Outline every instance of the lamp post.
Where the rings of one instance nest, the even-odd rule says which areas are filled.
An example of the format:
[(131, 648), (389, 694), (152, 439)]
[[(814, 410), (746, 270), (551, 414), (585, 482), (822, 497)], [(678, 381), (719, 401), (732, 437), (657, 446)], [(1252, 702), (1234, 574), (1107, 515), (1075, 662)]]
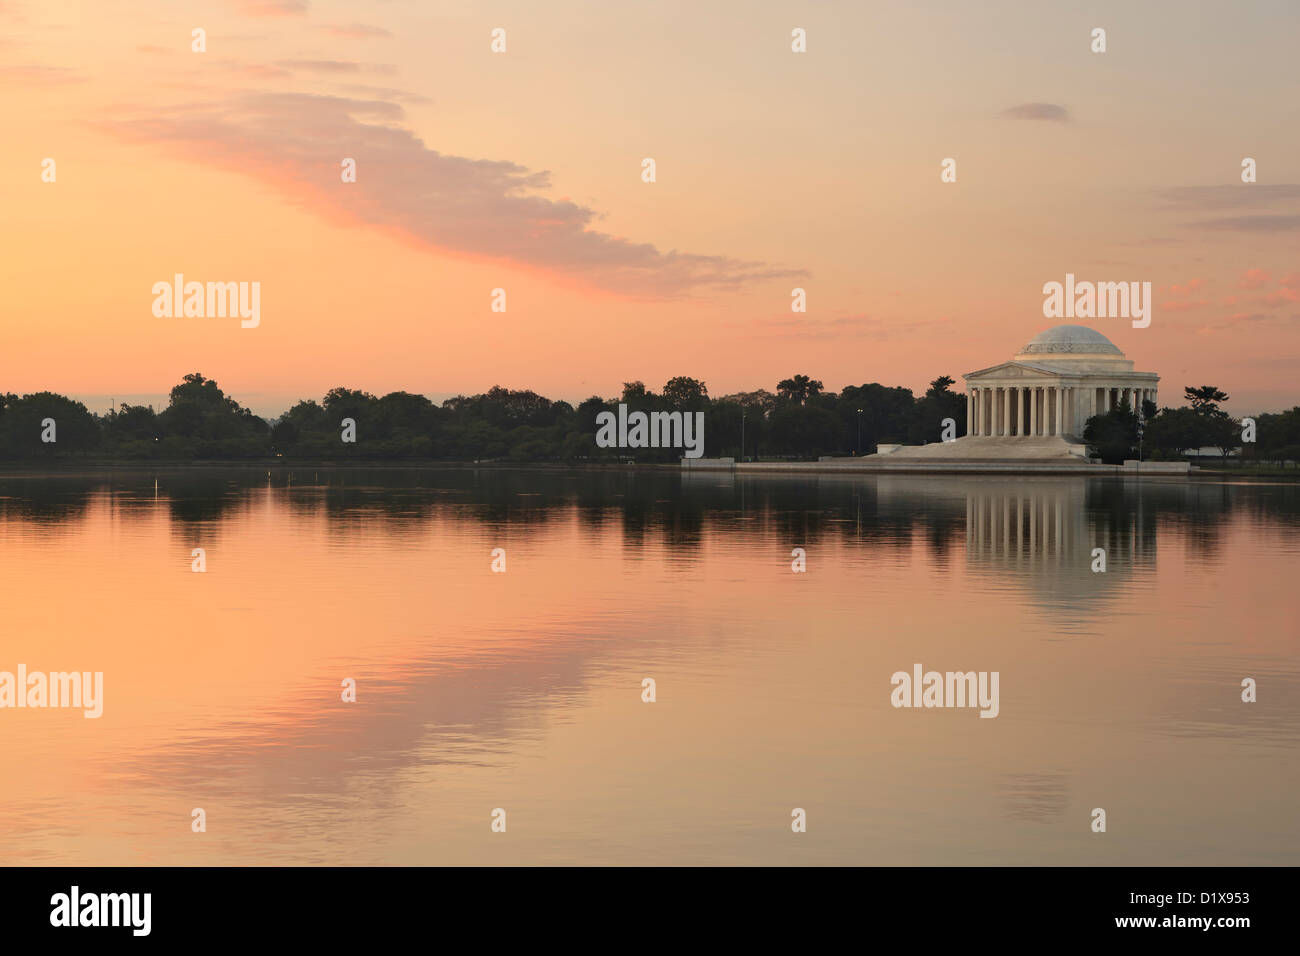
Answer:
[(858, 425), (857, 444), (857, 451), (861, 451), (861, 415), (864, 410), (860, 408), (856, 410), (858, 417), (857, 423)]
[(745, 427), (745, 411), (742, 407), (742, 427), (741, 452), (741, 461), (744, 462), (745, 458), (745, 441), (744, 437)]
[(1140, 412), (1137, 419), (1137, 430), (1139, 442), (1139, 452), (1138, 467), (1140, 471), (1140, 465), (1143, 458), (1144, 420)]

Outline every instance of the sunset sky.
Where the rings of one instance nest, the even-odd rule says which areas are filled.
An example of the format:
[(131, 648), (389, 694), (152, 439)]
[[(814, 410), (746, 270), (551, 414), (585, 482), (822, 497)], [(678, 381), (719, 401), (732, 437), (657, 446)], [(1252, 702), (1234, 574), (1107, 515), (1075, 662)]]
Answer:
[[(1091, 321), (1144, 369), (1161, 374), (1161, 404), (1180, 402), (1183, 384), (1218, 384), (1237, 415), (1300, 404), (1300, 89), (1294, 61), (1300, 9), (1294, 2), (1197, 3), (673, 2), (456, 3), (304, 0), (0, 0), (0, 237), (0, 391), (70, 393), (102, 413), (109, 399), (157, 402), (186, 372), (201, 371), (262, 415), (338, 386), (448, 396), (503, 385), (576, 401), (639, 378), (656, 390), (674, 374), (702, 378), (713, 396), (763, 387), (804, 372), (833, 389), (873, 381), (912, 388), (1004, 361), (1044, 327), (1042, 284), (1065, 278), (1153, 283), (1154, 320), (1143, 330), (1120, 318)], [(242, 330), (237, 319), (155, 318), (151, 287), (179, 272), (196, 281), (260, 281), (261, 326)], [(793, 287), (807, 289), (808, 313), (790, 312)], [(1258, 161), (1258, 183), (1241, 183), (1243, 157)], [(1107, 29), (1107, 53), (1090, 51), (1092, 28)], [(939, 181), (944, 157), (957, 159), (957, 183)], [(357, 159), (357, 183), (341, 182), (342, 158)], [(790, 51), (793, 28), (807, 30), (807, 53)], [(507, 53), (490, 52), (494, 27), (506, 29)], [(641, 182), (642, 158), (657, 160), (657, 182)], [(492, 289), (506, 289), (508, 312), (491, 312)], [(206, 30), (206, 53), (191, 52), (193, 28)], [(45, 157), (56, 160), (57, 182), (40, 180)]]

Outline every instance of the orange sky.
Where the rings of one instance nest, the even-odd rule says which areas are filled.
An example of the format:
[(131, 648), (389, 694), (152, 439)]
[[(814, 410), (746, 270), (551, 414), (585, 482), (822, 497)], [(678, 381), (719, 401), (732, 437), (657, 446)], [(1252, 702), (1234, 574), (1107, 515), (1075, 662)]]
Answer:
[[(109, 397), (160, 396), (186, 372), (202, 371), (263, 415), (341, 384), (381, 393), (401, 388), (440, 397), (504, 384), (572, 400), (683, 374), (704, 378), (713, 395), (756, 388), (804, 371), (834, 389), (871, 380), (915, 388), (1007, 359), (1044, 326), (1042, 285), (1073, 271), (1080, 279), (1151, 282), (1157, 295), (1150, 329), (1107, 318), (1091, 323), (1162, 381), (1162, 401), (1175, 401), (1184, 384), (1217, 383), (1238, 415), (1297, 404), (1293, 371), (1300, 360), (1300, 139), (1291, 52), (1300, 11), (1283, 3), (1094, 3), (1086, 13), (1029, 3), (713, 4), (495, 3), (486, 11), (405, 3), (239, 0), (39, 3), (0, 1), (0, 109), (5, 117), (0, 390), (73, 393), (101, 412)], [(199, 281), (260, 281), (263, 318), (255, 330), (228, 319), (154, 318), (151, 286), (179, 272)], [(957, 158), (958, 183), (940, 183), (939, 162)], [(790, 313), (790, 290), (807, 289), (808, 313)], [(1258, 160), (1258, 183), (1241, 183), (1241, 159)], [(808, 53), (790, 52), (792, 28), (807, 29)], [(1090, 31), (1108, 29), (1107, 53), (1090, 52)], [(358, 160), (358, 182), (340, 182), (342, 158)], [(507, 52), (490, 52), (491, 29), (507, 29)], [(490, 312), (492, 289), (507, 290), (507, 313)], [(207, 30), (207, 52), (191, 53), (192, 28)], [(657, 182), (641, 182), (642, 158), (656, 158)], [(56, 159), (57, 182), (41, 182), (43, 158)]]

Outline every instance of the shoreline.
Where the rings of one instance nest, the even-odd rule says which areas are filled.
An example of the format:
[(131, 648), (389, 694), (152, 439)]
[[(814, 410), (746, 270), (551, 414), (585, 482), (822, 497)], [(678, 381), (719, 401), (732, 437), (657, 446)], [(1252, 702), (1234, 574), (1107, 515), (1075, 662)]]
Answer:
[(1262, 468), (1227, 468), (1176, 462), (1144, 462), (1138, 467), (1085, 462), (1071, 463), (977, 460), (937, 462), (878, 461), (870, 463), (864, 458), (859, 460), (813, 461), (790, 460), (733, 462), (715, 459), (698, 459), (701, 464), (645, 462), (559, 462), (366, 460), (360, 461), (210, 460), (141, 462), (106, 459), (81, 461), (59, 459), (51, 462), (27, 461), (0, 462), (0, 477), (59, 477), (260, 470), (280, 474), (320, 470), (380, 470), (400, 472), (429, 471), (513, 470), (550, 472), (581, 471), (657, 472), (688, 475), (761, 477), (765, 475), (862, 476), (885, 474), (908, 475), (962, 475), (1119, 477), (1254, 478), (1300, 481), (1300, 469)]

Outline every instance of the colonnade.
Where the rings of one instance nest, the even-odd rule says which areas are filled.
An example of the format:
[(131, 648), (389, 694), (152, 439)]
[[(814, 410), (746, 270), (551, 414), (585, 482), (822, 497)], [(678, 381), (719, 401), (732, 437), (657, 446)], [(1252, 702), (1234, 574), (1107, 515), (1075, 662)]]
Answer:
[(1066, 482), (1058, 480), (1042, 487), (1029, 483), (995, 485), (985, 489), (975, 487), (966, 494), (966, 539), (968, 556), (973, 559), (1007, 561), (1043, 566), (1049, 559), (1061, 564), (1088, 567), (1094, 547), (1105, 549), (1108, 563), (1132, 567), (1154, 562), (1156, 545), (1154, 518), (1140, 510), (1118, 514), (1088, 510), (1086, 487), (1082, 480)]
[(967, 386), (967, 436), (1037, 437), (1079, 435), (1088, 417), (1106, 413), (1126, 399), (1130, 407), (1140, 414), (1142, 401), (1158, 401), (1156, 388), (1118, 384), (1095, 385), (1003, 385)]

